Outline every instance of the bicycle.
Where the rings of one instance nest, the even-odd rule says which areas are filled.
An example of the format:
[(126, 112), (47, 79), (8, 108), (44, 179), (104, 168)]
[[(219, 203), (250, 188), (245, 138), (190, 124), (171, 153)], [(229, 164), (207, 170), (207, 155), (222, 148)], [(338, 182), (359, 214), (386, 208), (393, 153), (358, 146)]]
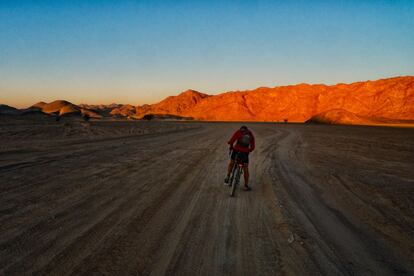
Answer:
[[(241, 159), (238, 157), (239, 153), (237, 152), (235, 156), (235, 160), (231, 175), (229, 180), (229, 184), (228, 185), (232, 187), (230, 195), (230, 197), (234, 197), (235, 193), (235, 191), (240, 182), (241, 175), (243, 174), (243, 169), (244, 165)], [(232, 152), (232, 151), (230, 148), (230, 156)], [(233, 182), (234, 179), (234, 184)]]

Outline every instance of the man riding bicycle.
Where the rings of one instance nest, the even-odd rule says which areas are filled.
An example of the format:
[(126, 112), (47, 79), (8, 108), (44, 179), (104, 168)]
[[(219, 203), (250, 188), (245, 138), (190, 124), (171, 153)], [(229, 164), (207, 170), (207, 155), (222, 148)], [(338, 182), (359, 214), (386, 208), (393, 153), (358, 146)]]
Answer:
[(224, 181), (225, 183), (229, 182), (230, 175), (232, 171), (235, 162), (236, 156), (240, 159), (243, 164), (245, 191), (250, 191), (251, 189), (248, 184), (249, 178), (248, 164), (249, 162), (249, 153), (255, 149), (255, 139), (253, 134), (246, 126), (242, 126), (239, 130), (236, 131), (228, 142), (232, 151), (231, 160), (228, 166), (228, 170), (227, 175)]

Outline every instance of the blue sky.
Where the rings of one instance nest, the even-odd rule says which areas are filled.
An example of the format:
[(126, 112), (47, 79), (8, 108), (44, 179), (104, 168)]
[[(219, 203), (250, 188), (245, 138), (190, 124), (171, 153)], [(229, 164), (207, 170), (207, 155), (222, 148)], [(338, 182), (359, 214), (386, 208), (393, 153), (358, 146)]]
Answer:
[(41, 100), (65, 99), (77, 103), (109, 103), (113, 102), (137, 104), (152, 103), (189, 88), (212, 94), (230, 90), (253, 89), (260, 86), (275, 86), (305, 82), (330, 84), (405, 75), (414, 75), (414, 1), (203, 1), (0, 1), (0, 103), (23, 107)]

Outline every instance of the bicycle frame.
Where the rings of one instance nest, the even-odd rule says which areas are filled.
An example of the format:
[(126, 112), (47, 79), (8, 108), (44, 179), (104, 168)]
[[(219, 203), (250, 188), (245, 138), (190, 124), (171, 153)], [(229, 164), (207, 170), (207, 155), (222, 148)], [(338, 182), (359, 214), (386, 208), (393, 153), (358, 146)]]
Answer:
[[(237, 186), (239, 185), (241, 176), (243, 173), (244, 164), (243, 164), (238, 156), (236, 153), (234, 165), (233, 167), (231, 176), (229, 184), (232, 187), (230, 195), (232, 198), (235, 194), (235, 191)], [(234, 179), (234, 184), (233, 182)]]

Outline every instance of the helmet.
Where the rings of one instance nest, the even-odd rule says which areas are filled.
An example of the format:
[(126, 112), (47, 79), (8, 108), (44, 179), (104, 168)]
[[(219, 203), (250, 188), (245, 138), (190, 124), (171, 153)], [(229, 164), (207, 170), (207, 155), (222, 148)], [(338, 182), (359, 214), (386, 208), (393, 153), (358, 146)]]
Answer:
[(247, 130), (248, 129), (246, 125), (245, 127), (244, 125), (240, 127), (240, 130)]

